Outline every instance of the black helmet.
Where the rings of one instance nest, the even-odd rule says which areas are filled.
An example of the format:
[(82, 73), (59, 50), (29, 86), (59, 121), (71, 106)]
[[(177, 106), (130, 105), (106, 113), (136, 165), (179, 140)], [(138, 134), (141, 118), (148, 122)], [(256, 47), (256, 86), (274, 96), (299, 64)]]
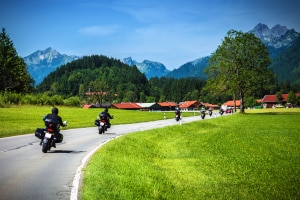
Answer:
[(54, 107), (53, 109), (52, 107), (52, 114), (56, 114), (57, 116), (58, 112), (58, 108)]
[(108, 112), (108, 108), (106, 107), (104, 110), (104, 112)]

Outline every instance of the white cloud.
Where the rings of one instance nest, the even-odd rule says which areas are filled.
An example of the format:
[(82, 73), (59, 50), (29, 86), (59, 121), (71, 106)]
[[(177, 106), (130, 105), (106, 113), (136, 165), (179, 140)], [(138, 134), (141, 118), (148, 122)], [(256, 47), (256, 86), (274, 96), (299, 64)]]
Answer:
[(79, 32), (86, 35), (96, 36), (100, 36), (111, 35), (118, 31), (119, 26), (117, 25), (101, 26), (97, 25), (99, 26), (92, 26), (83, 28), (79, 30)]

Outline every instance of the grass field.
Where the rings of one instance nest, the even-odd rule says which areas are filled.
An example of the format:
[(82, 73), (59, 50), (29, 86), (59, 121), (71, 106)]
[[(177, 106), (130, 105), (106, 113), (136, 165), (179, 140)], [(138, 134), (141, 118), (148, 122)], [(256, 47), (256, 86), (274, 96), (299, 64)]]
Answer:
[[(4, 108), (0, 108), (0, 137), (4, 137), (18, 135), (33, 133), (37, 127), (43, 127), (44, 125), (42, 118), (46, 115), (51, 112), (52, 107), (46, 106), (45, 107), (39, 106), (15, 106), (17, 107)], [(68, 125), (67, 129), (79, 128), (84, 127), (90, 127), (95, 126), (94, 121), (99, 113), (104, 110), (95, 108), (91, 109), (76, 108), (64, 107), (59, 107), (59, 114), (63, 120), (68, 120)], [(114, 119), (110, 122), (113, 124), (124, 124), (157, 120), (160, 120), (164, 118), (164, 112), (131, 111), (113, 109), (109, 109), (109, 114), (114, 115)], [(165, 112), (167, 118), (174, 118), (174, 112)], [(192, 115), (195, 113), (183, 113), (183, 117)]]
[(114, 140), (106, 144), (93, 156), (85, 170), (82, 191), (81, 190), (82, 199), (195, 199), (300, 199), (300, 109), (269, 109), (267, 110), (247, 110), (245, 115), (238, 114), (209, 120), (203, 120), (179, 126), (179, 125), (146, 131), (133, 133)]
[[(238, 114), (209, 120), (201, 120), (197, 122), (129, 134), (121, 137), (106, 144), (93, 156), (84, 172), (83, 186), (81, 193), (81, 199), (299, 199), (300, 178), (300, 109), (262, 109), (260, 110), (246, 110), (247, 114), (243, 115)], [(33, 133), (35, 128), (44, 126), (42, 117), (51, 111), (51, 107), (19, 106), (21, 107), (0, 108), (0, 137)], [(90, 109), (59, 107), (61, 116), (68, 121), (68, 129), (94, 126), (94, 118), (104, 109)], [(163, 119), (163, 112), (126, 111), (110, 109), (110, 113), (116, 117), (111, 124), (122, 124)], [(167, 118), (174, 118), (174, 112), (166, 113)], [(183, 113), (184, 118), (195, 113)]]

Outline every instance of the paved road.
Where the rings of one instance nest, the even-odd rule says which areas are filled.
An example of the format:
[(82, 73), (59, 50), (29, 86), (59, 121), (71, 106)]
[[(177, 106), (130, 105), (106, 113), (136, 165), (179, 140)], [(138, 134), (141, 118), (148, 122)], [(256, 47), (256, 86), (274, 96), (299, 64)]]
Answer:
[[(71, 192), (77, 191), (74, 187), (73, 181), (78, 169), (82, 164), (82, 160), (88, 156), (93, 151), (104, 143), (112, 139), (128, 133), (173, 125), (180, 124), (173, 119), (164, 120), (142, 123), (123, 125), (112, 125), (108, 132), (102, 135), (98, 134), (97, 127), (63, 130), (64, 140), (62, 144), (57, 144), (57, 148), (52, 148), (50, 152), (46, 153), (42, 153), (39, 141), (33, 134), (0, 139), (0, 200), (39, 199), (48, 200), (59, 199), (70, 199)], [(183, 118), (182, 124), (194, 121), (201, 120), (200, 116)], [(206, 117), (208, 120), (210, 117)]]

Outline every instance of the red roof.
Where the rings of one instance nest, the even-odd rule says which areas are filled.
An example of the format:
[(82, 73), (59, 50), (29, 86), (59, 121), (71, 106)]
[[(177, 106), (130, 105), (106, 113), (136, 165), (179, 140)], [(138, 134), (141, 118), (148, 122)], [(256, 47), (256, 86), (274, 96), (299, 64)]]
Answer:
[[(262, 102), (267, 103), (276, 103), (278, 101), (276, 95), (265, 95), (263, 99), (262, 98)], [(287, 101), (288, 94), (282, 94), (282, 101), (285, 102)], [(296, 96), (300, 96), (300, 93), (295, 93)]]
[(174, 107), (178, 106), (177, 105), (176, 103), (172, 102), (161, 102), (157, 104), (161, 105), (159, 106), (166, 107), (171, 107), (169, 106)]
[(216, 104), (205, 103), (202, 103), (205, 107), (208, 107), (215, 108), (220, 106)]
[[(222, 105), (233, 107), (235, 106), (234, 103), (234, 102), (235, 101), (231, 100), (226, 102)], [(235, 100), (236, 102), (236, 106), (240, 106), (240, 100)]]
[(113, 104), (113, 105), (115, 108), (120, 109), (141, 109), (142, 107), (135, 103), (132, 103), (128, 102), (130, 103), (123, 102), (125, 103)]
[(184, 108), (197, 107), (199, 106), (199, 103), (196, 101), (185, 101), (184, 103), (179, 105), (180, 108)]
[(83, 107), (83, 108), (87, 108), (86, 109), (91, 107), (91, 105), (87, 104), (86, 103)]
[[(263, 99), (262, 98), (262, 102), (275, 102), (273, 103), (277, 102), (277, 98), (276, 95), (265, 95)], [(286, 95), (282, 95), (284, 101), (284, 96)]]

